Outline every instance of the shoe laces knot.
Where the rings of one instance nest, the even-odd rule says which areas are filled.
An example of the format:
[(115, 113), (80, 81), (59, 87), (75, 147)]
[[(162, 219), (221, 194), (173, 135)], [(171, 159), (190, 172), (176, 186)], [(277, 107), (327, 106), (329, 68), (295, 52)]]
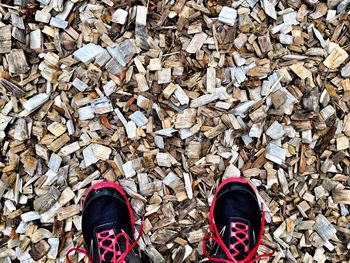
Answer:
[(249, 231), (249, 226), (246, 224), (242, 222), (231, 222), (231, 240), (235, 241), (236, 242), (231, 242), (229, 249), (233, 257), (237, 257), (241, 252), (238, 247), (240, 246), (243, 247), (244, 254), (249, 252), (248, 242), (249, 238), (248, 229)]
[[(109, 259), (111, 263), (125, 263), (125, 259), (129, 251), (129, 236), (124, 232), (122, 232), (116, 235), (113, 229), (108, 229), (110, 230), (106, 230), (96, 233), (97, 245), (99, 253), (99, 258), (101, 263), (106, 261), (106, 257), (108, 253), (112, 253), (112, 257), (113, 258)], [(118, 241), (120, 238), (124, 238), (125, 240), (126, 247), (123, 253), (120, 249), (120, 246), (118, 242)]]
[[(264, 257), (269, 257), (274, 254), (274, 250), (270, 246), (266, 244), (261, 241), (262, 236), (265, 222), (265, 214), (262, 210), (262, 221), (261, 230), (259, 234), (258, 242), (256, 244), (253, 249), (249, 249), (248, 243), (249, 241), (249, 227), (246, 223), (240, 222), (231, 222), (230, 227), (230, 236), (231, 238), (229, 246), (225, 244), (220, 235), (217, 227), (214, 221), (213, 221), (211, 226), (213, 230), (213, 234), (204, 236), (202, 243), (202, 247), (204, 255), (212, 262), (231, 263), (253, 263)], [(222, 249), (225, 254), (226, 258), (217, 258), (214, 256), (210, 256), (206, 244), (208, 240), (212, 240)], [(272, 252), (266, 253), (256, 256), (257, 251), (260, 246), (263, 246), (267, 248)], [(238, 259), (238, 256), (242, 256), (242, 251), (246, 255), (244, 259)]]
[[(137, 244), (142, 235), (144, 220), (143, 218), (142, 220), (138, 234), (138, 235), (135, 241), (130, 245), (130, 238), (126, 232), (121, 232), (115, 235), (114, 229), (105, 230), (100, 232), (96, 233), (97, 246), (99, 253), (99, 258), (100, 262), (106, 262), (106, 257), (108, 252), (112, 253), (112, 259), (108, 259), (112, 263), (126, 263), (126, 258), (129, 253)], [(81, 253), (88, 257), (89, 262), (93, 263), (92, 259), (87, 251), (83, 249), (73, 247), (68, 250), (66, 255), (66, 259), (68, 263), (72, 263), (69, 258), (69, 254), (74, 251)], [(121, 251), (120, 246), (118, 241), (122, 238), (126, 239), (125, 240), (125, 247), (124, 251)]]

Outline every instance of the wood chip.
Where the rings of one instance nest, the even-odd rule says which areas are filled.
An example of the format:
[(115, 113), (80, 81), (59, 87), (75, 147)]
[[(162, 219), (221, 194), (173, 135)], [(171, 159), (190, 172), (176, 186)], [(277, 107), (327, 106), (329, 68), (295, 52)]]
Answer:
[(23, 50), (16, 49), (12, 49), (10, 53), (7, 57), (9, 65), (9, 71), (14, 74), (22, 74), (26, 73), (29, 69), (29, 67), (25, 56)]
[(191, 53), (195, 53), (199, 50), (200, 50), (202, 46), (206, 40), (208, 36), (204, 32), (196, 34), (195, 34), (188, 46), (187, 45), (186, 52)]
[(156, 157), (157, 164), (160, 166), (167, 167), (171, 167), (172, 165), (171, 156), (167, 153), (158, 153)]
[(331, 69), (335, 69), (339, 67), (348, 57), (349, 56), (347, 52), (341, 48), (339, 47), (338, 47), (334, 49), (333, 50), (329, 55), (324, 61), (323, 64), (327, 67)]
[(234, 26), (236, 18), (237, 18), (237, 11), (235, 9), (225, 6), (224, 6), (220, 12), (218, 20), (223, 23), (227, 24), (231, 26)]
[(11, 38), (11, 25), (6, 25), (1, 27), (0, 28), (0, 53), (5, 54), (10, 52), (11, 50), (12, 43)]
[(336, 190), (332, 192), (333, 201), (338, 204), (350, 204), (350, 190), (345, 190), (346, 189), (342, 190)]
[(336, 230), (330, 223), (327, 219), (326, 217), (321, 214), (320, 214), (316, 217), (316, 221), (314, 225), (313, 226), (315, 230), (324, 240), (325, 241), (327, 241), (333, 237), (337, 231)]
[(30, 250), (29, 253), (35, 261), (37, 261), (44, 257), (49, 250), (50, 248), (49, 244), (43, 240), (42, 240), (36, 244), (34, 244), (32, 245)]
[(301, 64), (294, 64), (290, 67), (293, 72), (299, 77), (304, 80), (307, 78), (311, 77), (312, 73), (308, 70)]
[(104, 51), (104, 49), (100, 46), (92, 43), (88, 43), (90, 44), (85, 45), (73, 53), (73, 56), (78, 60), (82, 62), (87, 65), (88, 64), (92, 62), (96, 57)]
[(265, 153), (266, 160), (267, 159), (278, 164), (282, 164), (285, 160), (285, 155), (284, 150), (279, 147), (276, 145), (272, 143), (270, 143), (267, 147)]
[(83, 151), (84, 160), (85, 164), (86, 167), (99, 161), (100, 160), (107, 160), (112, 151), (110, 148), (103, 145), (95, 144), (90, 144), (90, 145), (86, 147)]
[(207, 80), (207, 84), (206, 82), (207, 88), (208, 93), (215, 93), (216, 91), (216, 72), (215, 68), (209, 67), (207, 70), (207, 76), (206, 74)]
[(148, 11), (146, 7), (142, 6), (137, 6), (136, 9), (136, 24), (143, 26), (146, 26), (147, 16)]
[(122, 9), (118, 9), (113, 13), (112, 17), (112, 21), (115, 23), (117, 23), (123, 25), (126, 23), (127, 15), (128, 17), (128, 12)]

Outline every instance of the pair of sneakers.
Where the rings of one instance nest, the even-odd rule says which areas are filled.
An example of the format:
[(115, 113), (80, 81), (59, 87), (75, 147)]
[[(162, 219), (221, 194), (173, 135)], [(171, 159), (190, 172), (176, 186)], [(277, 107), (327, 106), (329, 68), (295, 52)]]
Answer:
[[(238, 263), (256, 262), (259, 258), (272, 255), (273, 253), (256, 256), (259, 246), (266, 244), (261, 243), (264, 227), (264, 212), (260, 210), (260, 205), (255, 187), (247, 179), (235, 177), (227, 179), (220, 184), (213, 199), (209, 216), (209, 223), (211, 234), (204, 237), (202, 244), (204, 254), (211, 262)], [(86, 250), (74, 248), (69, 250), (67, 254), (67, 262), (71, 262), (68, 256), (73, 250), (86, 254), (90, 262), (97, 263), (109, 262), (114, 263), (138, 263), (143, 261), (134, 250), (142, 233), (142, 223), (137, 237), (134, 241), (135, 223), (132, 209), (124, 191), (118, 184), (110, 182), (102, 182), (94, 185), (88, 191), (83, 202), (82, 223), (82, 230)], [(206, 242), (211, 238), (214, 244), (208, 253)]]

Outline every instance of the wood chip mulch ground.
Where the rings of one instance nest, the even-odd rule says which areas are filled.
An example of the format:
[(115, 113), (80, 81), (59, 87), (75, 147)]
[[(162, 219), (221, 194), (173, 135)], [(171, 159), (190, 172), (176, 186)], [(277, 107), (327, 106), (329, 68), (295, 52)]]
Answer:
[(237, 1), (219, 0), (164, 0), (160, 1), (104, 0), (1, 0), (0, 8), (0, 262), (64, 262), (67, 249), (83, 244), (81, 229), (81, 200), (89, 185), (103, 180), (116, 181), (125, 189), (131, 200), (138, 226), (145, 214), (144, 230), (138, 248), (154, 262), (204, 262), (201, 241), (208, 232), (208, 211), (216, 186), (225, 178), (236, 176), (248, 178), (257, 186), (265, 207), (267, 223), (263, 240), (275, 249), (275, 256), (259, 262), (350, 262), (350, 248), (350, 141), (350, 0), (241, 0)]

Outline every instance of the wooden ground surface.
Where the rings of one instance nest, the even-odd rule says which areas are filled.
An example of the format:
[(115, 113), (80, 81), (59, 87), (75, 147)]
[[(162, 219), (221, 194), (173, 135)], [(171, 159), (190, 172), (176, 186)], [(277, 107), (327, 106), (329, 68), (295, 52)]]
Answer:
[(138, 248), (154, 262), (200, 262), (203, 258), (201, 240), (208, 231), (208, 211), (215, 189), (222, 179), (237, 176), (248, 178), (257, 186), (265, 207), (267, 223), (263, 240), (275, 249), (275, 256), (259, 262), (349, 262), (350, 254), (350, 206), (349, 151), (350, 121), (349, 105), (350, 93), (350, 37), (349, 0), (241, 0), (237, 1), (219, 0), (164, 0), (160, 1), (74, 0), (1, 0), (0, 6), (0, 262), (63, 262), (67, 249), (83, 244), (81, 229), (81, 199), (90, 184), (105, 180), (118, 182), (127, 192), (135, 213), (137, 228), (145, 214), (144, 232)]

